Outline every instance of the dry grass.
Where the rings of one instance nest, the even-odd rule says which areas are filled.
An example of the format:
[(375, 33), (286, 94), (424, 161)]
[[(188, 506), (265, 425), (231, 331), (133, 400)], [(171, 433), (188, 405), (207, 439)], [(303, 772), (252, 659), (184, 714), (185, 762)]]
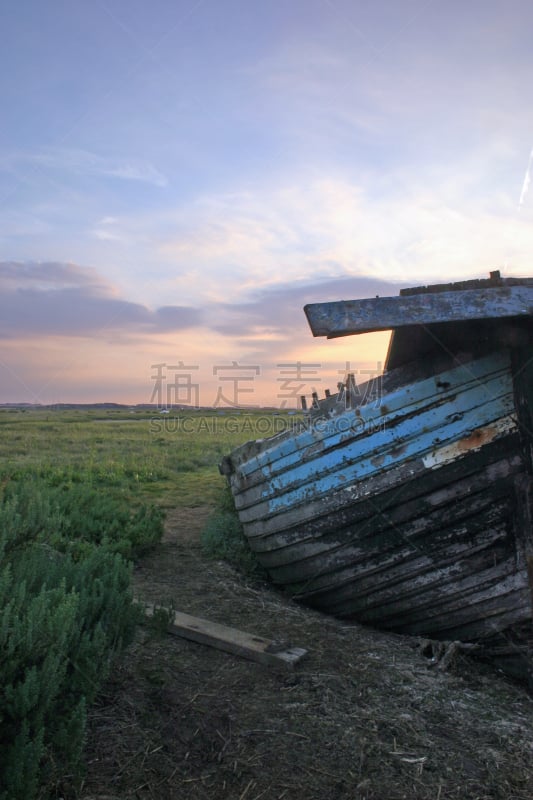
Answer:
[(420, 654), (417, 639), (384, 634), (335, 620), (297, 606), (262, 584), (250, 582), (224, 563), (208, 561), (199, 547), (199, 534), (209, 509), (179, 509), (169, 515), (166, 538), (157, 552), (138, 565), (135, 578), (137, 594), (149, 601), (172, 602), (178, 609), (308, 649), (310, 655), (293, 671), (276, 671), (191, 642), (143, 630), (136, 643), (123, 658), (91, 714), (87, 751), (88, 773), (79, 800), (153, 799), (318, 800), (531, 800), (533, 781), (533, 700), (522, 687), (511, 684), (487, 668), (460, 655), (451, 673), (437, 670)]

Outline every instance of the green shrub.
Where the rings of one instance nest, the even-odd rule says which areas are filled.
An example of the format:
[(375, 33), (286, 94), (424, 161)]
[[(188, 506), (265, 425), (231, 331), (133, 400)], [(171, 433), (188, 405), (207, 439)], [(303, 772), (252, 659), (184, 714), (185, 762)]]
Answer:
[(162, 512), (148, 506), (131, 513), (119, 501), (82, 484), (49, 486), (41, 479), (27, 479), (8, 483), (0, 500), (0, 721), (0, 800), (28, 800), (49, 795), (65, 775), (79, 776), (87, 708), (108, 674), (112, 658), (132, 637), (139, 611), (132, 603), (130, 584), (131, 566), (122, 556), (135, 556), (159, 540), (162, 530)]
[(92, 486), (81, 483), (50, 484), (41, 478), (27, 478), (23, 480), (10, 482), (5, 489), (4, 500), (6, 507), (15, 509), (10, 528), (14, 531), (20, 523), (37, 533), (51, 546), (76, 558), (84, 557), (97, 546), (102, 546), (129, 559), (139, 557), (160, 541), (163, 531), (164, 512), (155, 505), (143, 505), (133, 512), (126, 502)]
[(228, 561), (239, 569), (247, 574), (259, 577), (266, 577), (266, 572), (259, 562), (251, 549), (245, 536), (235, 508), (230, 491), (226, 489), (221, 495), (218, 509), (208, 520), (202, 532), (201, 541), (204, 551), (211, 557)]

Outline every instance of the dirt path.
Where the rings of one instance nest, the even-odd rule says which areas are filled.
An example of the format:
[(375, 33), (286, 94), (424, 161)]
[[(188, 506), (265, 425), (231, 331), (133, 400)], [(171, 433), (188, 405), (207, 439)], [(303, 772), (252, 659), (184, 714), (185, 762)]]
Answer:
[(277, 671), (177, 638), (144, 631), (122, 659), (90, 717), (87, 778), (81, 796), (82, 800), (111, 800), (115, 798), (279, 800), (531, 800), (533, 783), (533, 699), (520, 687), (512, 685), (485, 667), (463, 659), (452, 672), (439, 672), (418, 651), (416, 639), (393, 636), (342, 623), (297, 606), (264, 585), (250, 582), (225, 563), (210, 561), (201, 551), (199, 537), (210, 508), (178, 509), (169, 513), (164, 542), (135, 569), (135, 592), (144, 599), (161, 603), (172, 601), (178, 609), (308, 649), (309, 655), (293, 672)]

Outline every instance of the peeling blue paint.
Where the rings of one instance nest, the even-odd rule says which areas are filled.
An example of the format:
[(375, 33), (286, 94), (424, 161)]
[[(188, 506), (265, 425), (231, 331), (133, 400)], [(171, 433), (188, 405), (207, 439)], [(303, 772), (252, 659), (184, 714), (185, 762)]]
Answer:
[[(514, 411), (513, 389), (508, 359), (500, 354), (449, 371), (445, 376), (451, 388), (437, 395), (429, 390), (435, 383), (433, 378), (410, 387), (408, 392), (398, 391), (388, 396), (386, 402), (391, 412), (383, 417), (385, 427), (372, 434), (346, 432), (322, 435), (323, 449), (306, 462), (300, 449), (286, 455), (269, 451), (269, 462), (261, 468), (263, 482), (260, 495), (255, 501), (268, 500), (268, 514), (307, 502), (328, 493), (429, 454), (435, 449), (467, 437), (474, 431), (511, 415)], [(361, 407), (361, 416), (368, 423), (379, 414), (379, 409)], [(299, 434), (300, 444), (319, 439), (320, 430)], [(354, 411), (348, 411), (333, 420), (355, 419)], [(247, 505), (245, 491), (240, 499), (243, 505)], [(402, 405), (401, 401), (408, 393), (410, 398)]]

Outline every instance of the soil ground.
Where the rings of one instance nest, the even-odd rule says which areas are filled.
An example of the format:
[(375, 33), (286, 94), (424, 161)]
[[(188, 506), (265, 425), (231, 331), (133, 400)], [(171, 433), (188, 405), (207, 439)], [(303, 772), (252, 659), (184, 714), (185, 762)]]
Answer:
[(171, 602), (176, 609), (309, 650), (307, 657), (293, 670), (267, 667), (142, 626), (133, 646), (123, 654), (91, 714), (86, 752), (87, 774), (79, 800), (157, 799), (165, 800), (391, 800), (530, 800), (533, 796), (533, 699), (524, 687), (509, 682), (489, 668), (463, 655), (445, 672), (421, 654), (418, 639), (381, 633), (353, 624), (347, 624), (295, 605), (270, 587), (243, 576), (227, 564), (210, 560), (200, 548), (200, 534), (211, 507), (170, 510), (162, 545), (135, 567), (134, 586), (137, 597), (162, 604)]

